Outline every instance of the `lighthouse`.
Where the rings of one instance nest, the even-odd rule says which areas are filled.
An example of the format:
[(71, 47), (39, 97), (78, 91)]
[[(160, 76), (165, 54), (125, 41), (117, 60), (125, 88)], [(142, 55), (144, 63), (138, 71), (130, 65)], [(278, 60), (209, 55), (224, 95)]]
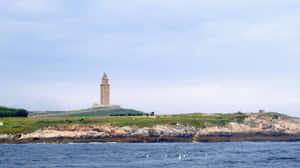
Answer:
[(102, 82), (100, 86), (101, 97), (100, 100), (102, 106), (110, 106), (110, 86), (107, 75), (106, 74), (105, 72), (102, 78)]
[(102, 81), (100, 85), (100, 104), (95, 104), (94, 103), (93, 108), (102, 107), (111, 107), (120, 108), (120, 106), (116, 105), (111, 105), (110, 102), (110, 86), (108, 77), (106, 73), (104, 73), (102, 77)]

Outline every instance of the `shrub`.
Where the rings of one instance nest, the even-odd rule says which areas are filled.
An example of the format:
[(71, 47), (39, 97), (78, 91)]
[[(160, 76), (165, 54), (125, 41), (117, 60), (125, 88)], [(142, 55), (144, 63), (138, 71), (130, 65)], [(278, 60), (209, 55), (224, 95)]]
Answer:
[(272, 117), (272, 119), (279, 119), (279, 115), (278, 114), (274, 114)]
[(1, 107), (0, 110), (0, 117), (27, 117), (28, 115), (28, 111), (27, 111), (24, 109), (16, 109)]

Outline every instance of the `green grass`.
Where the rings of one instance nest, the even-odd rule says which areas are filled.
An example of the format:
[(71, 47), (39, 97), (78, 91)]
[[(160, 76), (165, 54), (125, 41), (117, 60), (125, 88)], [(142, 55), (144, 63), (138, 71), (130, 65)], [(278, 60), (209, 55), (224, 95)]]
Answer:
[(268, 112), (266, 113), (256, 113), (260, 116), (269, 117), (273, 119), (280, 119), (278, 118), (284, 119), (288, 119), (292, 117), (279, 113), (275, 112)]
[(84, 117), (95, 116), (138, 116), (145, 115), (147, 114), (136, 110), (128, 109), (114, 109), (112, 110), (107, 110), (97, 111), (87, 112), (83, 113), (75, 114), (66, 115), (65, 117), (81, 117), (86, 116)]
[(4, 126), (0, 126), (0, 134), (9, 134), (24, 133), (28, 133), (41, 129), (51, 126), (62, 125), (69, 125), (78, 124), (82, 125), (97, 124), (103, 124), (107, 122), (108, 121), (104, 118), (92, 118), (72, 117), (66, 118), (60, 117), (58, 118), (53, 117), (49, 118), (0, 118), (0, 122), (3, 122)]
[(128, 126), (147, 127), (151, 127), (155, 125), (174, 125), (179, 124), (189, 126), (193, 126), (197, 127), (204, 128), (208, 126), (223, 126), (232, 121), (241, 122), (247, 117), (247, 114), (242, 113), (222, 114), (208, 114), (195, 113), (191, 114), (171, 115), (164, 115), (152, 117), (140, 116), (132, 116), (116, 117), (108, 116), (86, 117), (59, 117), (37, 118), (0, 118), (0, 122), (4, 122), (4, 126), (0, 126), (0, 134), (6, 134), (27, 133), (32, 132), (36, 130), (45, 128), (50, 126), (65, 125), (72, 125), (74, 124), (85, 125), (98, 124), (96, 125), (108, 124), (114, 126)]
[(29, 117), (80, 117), (99, 116), (133, 116), (137, 115), (138, 116), (142, 115), (146, 115), (146, 113), (139, 111), (131, 109), (119, 108), (109, 108), (101, 107), (99, 108), (94, 108), (78, 110), (68, 111), (51, 111), (35, 112), (31, 112), (29, 113)]

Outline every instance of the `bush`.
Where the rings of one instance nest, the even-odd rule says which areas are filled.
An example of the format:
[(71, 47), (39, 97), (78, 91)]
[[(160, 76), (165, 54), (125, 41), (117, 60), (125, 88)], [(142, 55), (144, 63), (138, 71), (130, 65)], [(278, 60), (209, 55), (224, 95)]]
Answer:
[(117, 113), (119, 112), (111, 114), (109, 115), (111, 116), (142, 116), (146, 114), (139, 112), (128, 112), (124, 111), (126, 112), (121, 112)]
[(110, 116), (127, 116), (127, 114), (119, 113), (115, 114), (110, 114)]
[(279, 115), (278, 114), (274, 114), (272, 117), (272, 119), (279, 119)]
[(28, 115), (28, 111), (27, 111), (24, 109), (16, 109), (1, 107), (0, 110), (0, 117), (27, 117)]

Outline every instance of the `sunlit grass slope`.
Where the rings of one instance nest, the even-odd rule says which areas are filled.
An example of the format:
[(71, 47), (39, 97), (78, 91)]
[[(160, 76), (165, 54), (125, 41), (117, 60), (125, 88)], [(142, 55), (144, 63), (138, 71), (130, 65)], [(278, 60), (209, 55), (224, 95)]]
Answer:
[(99, 116), (137, 116), (146, 115), (146, 113), (132, 109), (128, 109), (122, 108), (117, 107), (117, 108), (104, 107), (102, 108), (92, 108), (79, 110), (65, 111), (45, 111), (31, 112), (29, 113), (29, 117), (76, 117)]
[(49, 126), (66, 125), (71, 125), (75, 124), (84, 125), (88, 125), (92, 124), (101, 125), (105, 124), (115, 126), (128, 126), (147, 127), (151, 127), (155, 125), (174, 125), (179, 124), (188, 126), (192, 126), (204, 128), (208, 126), (223, 126), (231, 121), (242, 122), (248, 115), (243, 113), (221, 114), (210, 114), (194, 113), (192, 114), (171, 115), (149, 116), (108, 116), (86, 117), (54, 117), (32, 118), (0, 118), (0, 122), (3, 122), (4, 126), (0, 126), (0, 134), (4, 134), (27, 133), (32, 132), (36, 130), (45, 128)]

